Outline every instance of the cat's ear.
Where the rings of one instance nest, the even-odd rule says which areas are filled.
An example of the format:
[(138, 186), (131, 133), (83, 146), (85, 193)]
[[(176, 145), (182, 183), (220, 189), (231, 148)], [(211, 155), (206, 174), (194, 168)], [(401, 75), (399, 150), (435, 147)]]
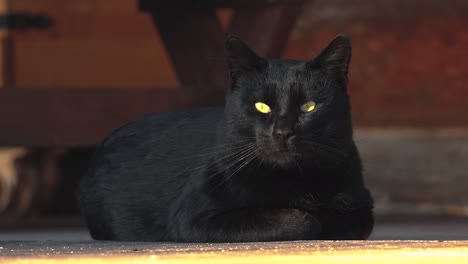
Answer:
[(338, 34), (330, 43), (320, 54), (316, 59), (322, 66), (332, 70), (336, 70), (343, 75), (346, 81), (348, 77), (348, 70), (351, 58), (351, 45), (349, 36), (346, 34)]
[(260, 57), (254, 52), (242, 41), (238, 38), (230, 34), (227, 38), (225, 47), (226, 51), (226, 55), (229, 68), (232, 73), (237, 73), (245, 71), (258, 70), (264, 65), (266, 64), (266, 60)]

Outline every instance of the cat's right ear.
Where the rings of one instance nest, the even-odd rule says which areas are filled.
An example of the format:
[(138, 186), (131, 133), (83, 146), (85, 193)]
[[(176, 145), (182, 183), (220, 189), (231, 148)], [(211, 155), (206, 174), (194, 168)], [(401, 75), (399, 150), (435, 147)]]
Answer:
[(231, 73), (231, 76), (238, 73), (243, 72), (262, 69), (261, 68), (266, 64), (266, 60), (262, 58), (257, 55), (242, 41), (238, 38), (230, 34), (227, 38), (225, 47), (226, 51), (227, 62)]
[(350, 39), (348, 34), (338, 34), (330, 43), (320, 54), (314, 61), (317, 61), (321, 66), (333, 71), (335, 71), (341, 74), (347, 82), (348, 78), (348, 70), (351, 58), (351, 46)]

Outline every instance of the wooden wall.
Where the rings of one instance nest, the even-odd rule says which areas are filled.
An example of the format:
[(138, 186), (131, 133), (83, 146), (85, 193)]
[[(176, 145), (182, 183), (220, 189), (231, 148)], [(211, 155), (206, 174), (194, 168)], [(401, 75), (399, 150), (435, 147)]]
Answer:
[[(467, 126), (468, 80), (468, 2), (453, 0), (395, 0), (391, 1), (379, 0), (314, 0), (307, 3), (288, 44), (284, 57), (298, 59), (312, 58), (339, 32), (350, 32), (353, 45), (353, 57), (350, 72), (350, 87), (355, 123), (361, 126), (406, 126), (429, 127)], [(178, 82), (161, 42), (148, 14), (137, 11), (137, 1), (113, 0), (111, 4), (104, 0), (9, 0), (11, 10), (48, 13), (56, 23), (52, 28), (44, 31), (14, 31), (12, 77), (15, 87), (80, 87), (87, 88), (176, 86)], [(230, 12), (219, 13), (225, 25), (229, 19)]]
[(353, 46), (353, 56), (350, 72), (350, 91), (356, 124), (364, 126), (468, 126), (468, 120), (468, 38), (468, 1), (445, 0), (361, 0), (357, 1), (335, 0), (316, 0), (307, 6), (291, 38), (285, 57), (301, 59), (314, 56), (338, 32), (350, 32)]
[(26, 87), (30, 88), (41, 87), (94, 87), (124, 87), (167, 86), (176, 84), (176, 78), (172, 70), (171, 65), (149, 15), (138, 11), (137, 1), (121, 0), (114, 0), (110, 2), (105, 0), (10, 0), (10, 11), (16, 11), (47, 14), (54, 21), (54, 25), (49, 29), (41, 31), (35, 30), (13, 32), (14, 44), (13, 56), (14, 60), (14, 85), (18, 87)]

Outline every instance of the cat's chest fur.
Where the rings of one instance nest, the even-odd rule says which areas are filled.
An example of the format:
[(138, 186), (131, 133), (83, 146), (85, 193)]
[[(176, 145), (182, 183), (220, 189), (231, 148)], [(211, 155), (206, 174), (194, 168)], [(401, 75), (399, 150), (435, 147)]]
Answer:
[(235, 178), (226, 178), (224, 174), (217, 177), (212, 177), (203, 186), (202, 191), (207, 193), (214, 200), (219, 201), (223, 201), (224, 205), (228, 205), (234, 207), (255, 207), (284, 208), (299, 205), (308, 206), (310, 210), (314, 210), (320, 205), (331, 198), (339, 188), (333, 181), (333, 173), (320, 171), (312, 166), (297, 165), (298, 167), (286, 169), (273, 168), (260, 164), (253, 164), (242, 170)]

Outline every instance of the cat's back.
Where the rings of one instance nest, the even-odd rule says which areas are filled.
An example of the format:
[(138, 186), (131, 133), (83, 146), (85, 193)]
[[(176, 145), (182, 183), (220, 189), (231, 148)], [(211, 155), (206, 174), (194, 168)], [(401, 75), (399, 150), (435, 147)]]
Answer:
[[(138, 165), (140, 167), (161, 165), (162, 161), (168, 162), (170, 161), (175, 162), (191, 155), (201, 148), (207, 147), (216, 135), (216, 129), (222, 117), (222, 108), (208, 108), (202, 109), (169, 112), (153, 113), (145, 115), (138, 119), (114, 131), (106, 138), (97, 151), (90, 169), (98, 171), (104, 168), (124, 170), (126, 166)], [(110, 166), (113, 165), (119, 168)]]
[[(143, 222), (133, 223), (128, 220), (133, 218), (142, 218), (140, 214), (138, 217), (132, 214), (147, 213), (144, 208), (150, 208), (166, 210), (171, 201), (175, 199), (190, 175), (203, 161), (200, 150), (210, 149), (216, 137), (216, 130), (222, 120), (223, 108), (206, 108), (205, 109), (156, 113), (148, 114), (112, 132), (98, 148), (91, 162), (88, 173), (83, 177), (78, 194), (80, 204), (94, 238), (101, 239), (115, 239), (115, 234), (109, 237), (110, 230), (102, 230), (103, 234), (97, 229), (109, 228), (107, 222), (139, 226), (144, 230)], [(97, 221), (102, 223), (90, 223), (90, 219)], [(118, 220), (111, 215), (119, 215)], [(161, 216), (168, 212), (159, 212)], [(96, 226), (94, 234), (92, 225)]]

